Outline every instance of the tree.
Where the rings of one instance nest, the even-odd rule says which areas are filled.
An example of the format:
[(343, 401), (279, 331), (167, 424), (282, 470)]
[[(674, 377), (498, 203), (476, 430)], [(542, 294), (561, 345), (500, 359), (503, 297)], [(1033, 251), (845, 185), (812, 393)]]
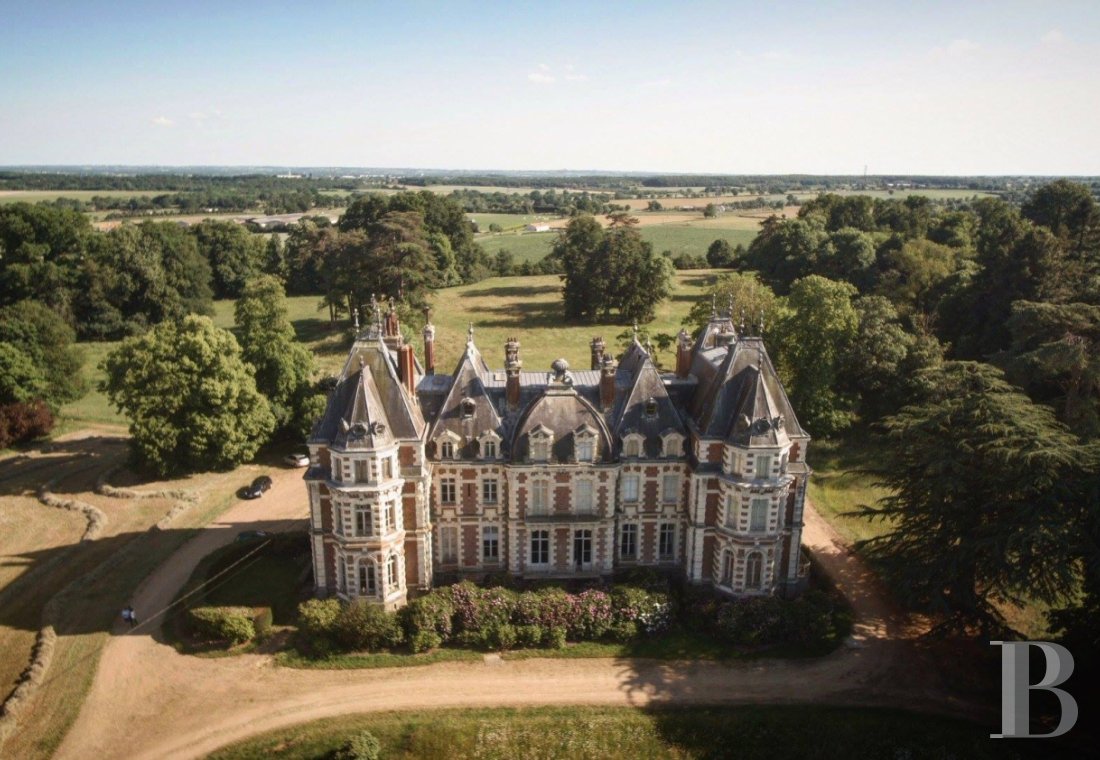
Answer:
[(716, 205), (712, 203), (708, 203), (704, 208), (703, 213), (704, 218), (715, 218), (718, 214)]
[(706, 257), (707, 264), (713, 268), (731, 268), (735, 266), (736, 262), (734, 250), (730, 243), (725, 239), (720, 238), (713, 241), (707, 250)]
[(845, 227), (830, 233), (828, 245), (822, 247), (821, 256), (814, 272), (831, 279), (846, 281), (854, 285), (862, 292), (869, 290), (874, 281), (874, 268), (876, 261), (875, 241), (871, 235), (853, 227)]
[(0, 404), (22, 403), (40, 399), (46, 394), (48, 385), (46, 378), (41, 369), (29, 355), (18, 346), (7, 342), (0, 342)]
[(127, 339), (107, 356), (102, 366), (107, 377), (100, 386), (114, 406), (129, 418), (133, 446), (140, 461), (160, 474), (230, 468), (253, 457), (275, 428), (275, 420), (267, 399), (258, 392), (251, 368), (242, 361), (238, 343), (230, 333), (216, 327), (208, 317), (191, 315), (178, 322), (163, 322), (145, 334)]
[(261, 236), (249, 232), (244, 226), (237, 223), (208, 219), (191, 228), (200, 253), (209, 263), (213, 276), (212, 284), (215, 298), (235, 298), (239, 296), (246, 282), (261, 270), (265, 256), (265, 245)]
[(654, 212), (658, 212), (663, 210), (663, 205), (659, 201), (655, 200), (650, 200), (647, 204), (647, 211)]
[(293, 327), (289, 319), (284, 289), (280, 281), (271, 275), (262, 275), (247, 283), (235, 305), (235, 321), (242, 358), (254, 368), (256, 387), (270, 402), (278, 430), (302, 437), (307, 436), (314, 421), (323, 412), (324, 398), (311, 380), (316, 368), (311, 351), (296, 341)]
[(915, 312), (931, 313), (944, 293), (948, 279), (959, 269), (960, 265), (957, 249), (924, 239), (906, 241), (900, 249), (887, 252), (883, 256), (877, 292), (889, 298), (903, 313)]
[(787, 309), (780, 318), (775, 330), (780, 370), (790, 391), (790, 400), (807, 428), (815, 433), (828, 435), (850, 426), (854, 400), (841, 394), (838, 381), (842, 368), (841, 363), (857, 333), (859, 318), (852, 304), (856, 290), (851, 284), (832, 281), (817, 275), (812, 275), (795, 282), (787, 300)]
[(88, 217), (76, 211), (43, 204), (16, 203), (0, 206), (0, 305), (27, 299), (38, 300), (61, 314), (67, 320), (71, 319), (70, 303), (81, 260), (92, 232)]
[(754, 273), (729, 273), (719, 277), (696, 302), (682, 323), (690, 332), (697, 333), (709, 322), (713, 313), (727, 313), (733, 308), (732, 318), (736, 326), (744, 321), (748, 324), (756, 325), (763, 321), (766, 326), (774, 326), (779, 319), (783, 308), (781, 301)]
[(83, 354), (74, 344), (75, 334), (71, 327), (55, 312), (35, 301), (22, 301), (0, 309), (0, 341), (17, 349), (27, 357), (43, 380), (43, 388), (27, 397), (44, 401), (52, 412), (56, 412), (62, 405), (80, 398), (86, 390), (82, 376)]
[(1100, 306), (1077, 303), (1071, 304), (1057, 304), (1016, 301), (1007, 326), (1013, 338), (1010, 347), (997, 361), (1005, 368), (1009, 378), (1023, 387), (1033, 399), (1055, 406), (1061, 420), (1080, 434), (1092, 437), (1100, 433)]
[(760, 274), (760, 278), (778, 294), (786, 294), (794, 281), (817, 272), (818, 262), (829, 242), (823, 219), (818, 213), (795, 219), (787, 220), (774, 216), (768, 218), (762, 224), (760, 232), (748, 247), (746, 258), (746, 266)]
[(976, 624), (985, 634), (1002, 630), (1004, 621), (996, 606), (1001, 601), (1020, 603), (1024, 595), (1046, 604), (1066, 600), (1077, 572), (1068, 555), (1076, 528), (1073, 519), (1084, 456), (1074, 436), (1043, 406), (1035, 404), (1004, 381), (1001, 371), (976, 362), (950, 362), (919, 374), (922, 390), (920, 399), (883, 422), (885, 433), (874, 474), (891, 495), (861, 509), (864, 518), (885, 520), (890, 526), (888, 533), (860, 543), (909, 603), (942, 615), (941, 630), (963, 631)]
[(562, 232), (551, 255), (563, 270), (563, 301), (566, 319), (583, 321), (610, 320), (615, 311), (622, 320), (643, 322), (652, 320), (655, 306), (671, 294), (674, 271), (669, 259), (654, 253), (651, 245), (643, 240), (633, 225), (636, 220), (615, 216), (609, 229), (605, 231), (592, 216), (582, 215), (573, 219)]

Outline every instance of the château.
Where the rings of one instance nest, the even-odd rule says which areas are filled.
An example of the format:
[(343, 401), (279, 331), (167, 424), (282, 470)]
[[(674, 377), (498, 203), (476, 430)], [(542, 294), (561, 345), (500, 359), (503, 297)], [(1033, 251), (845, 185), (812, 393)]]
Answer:
[(716, 310), (696, 340), (683, 331), (677, 336), (675, 371), (661, 372), (650, 349), (636, 338), (617, 361), (600, 338), (592, 339), (589, 369), (576, 371), (560, 358), (546, 371), (523, 371), (519, 340), (506, 341), (504, 369), (490, 369), (477, 348), (471, 326), (461, 359), (451, 375), (435, 373), (435, 329), (430, 322), (423, 329), (423, 366), (403, 337), (395, 310), (373, 303), (368, 326), (359, 331), (323, 415), (309, 438), (311, 463), (305, 477), (310, 501), (313, 567), (317, 594), (372, 601), (391, 610), (441, 580), (505, 572), (524, 578), (598, 578), (637, 565), (678, 572), (690, 583), (708, 585), (732, 595), (793, 594), (805, 580), (800, 545), (808, 469), (805, 459), (810, 436), (800, 427), (759, 332)]

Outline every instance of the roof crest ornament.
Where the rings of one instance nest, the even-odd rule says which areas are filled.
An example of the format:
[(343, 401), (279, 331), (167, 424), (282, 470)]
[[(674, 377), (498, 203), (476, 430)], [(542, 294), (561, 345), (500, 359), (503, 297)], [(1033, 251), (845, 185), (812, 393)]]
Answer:
[(474, 338), (474, 326), (472, 321), (468, 324), (467, 337), (467, 344), (473, 344)]
[(732, 289), (728, 295), (728, 318), (732, 321), (734, 313), (734, 297)]
[(360, 330), (359, 311), (358, 306), (353, 309), (354, 328), (357, 336)]
[(712, 292), (711, 297), (711, 320), (716, 319), (718, 316), (716, 304), (716, 300), (717, 294)]

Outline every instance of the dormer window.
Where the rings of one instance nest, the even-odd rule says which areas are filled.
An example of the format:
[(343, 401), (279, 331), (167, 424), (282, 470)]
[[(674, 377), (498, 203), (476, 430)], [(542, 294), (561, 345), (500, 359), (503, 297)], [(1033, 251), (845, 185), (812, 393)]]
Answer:
[(651, 397), (645, 401), (644, 412), (646, 417), (656, 417), (658, 407), (656, 399)]
[(574, 432), (574, 455), (577, 462), (590, 462), (594, 461), (596, 452), (596, 431), (587, 425), (583, 425)]
[(623, 444), (623, 453), (625, 457), (636, 458), (642, 456), (642, 445), (643, 439), (641, 435), (633, 433), (624, 437)]
[(528, 436), (529, 441), (530, 457), (533, 461), (548, 461), (550, 457), (553, 440), (553, 435), (550, 430), (542, 425), (538, 425), (535, 429), (530, 432)]
[(474, 416), (476, 408), (475, 402), (469, 398), (463, 398), (460, 405), (462, 419), (468, 419)]
[(488, 439), (482, 442), (482, 454), (484, 459), (495, 459), (497, 456), (497, 442), (493, 439)]
[(453, 442), (449, 440), (441, 442), (440, 453), (440, 457), (443, 459), (453, 459), (455, 450)]
[(683, 437), (675, 433), (668, 433), (663, 438), (663, 444), (662, 455), (666, 457), (679, 457), (683, 451)]

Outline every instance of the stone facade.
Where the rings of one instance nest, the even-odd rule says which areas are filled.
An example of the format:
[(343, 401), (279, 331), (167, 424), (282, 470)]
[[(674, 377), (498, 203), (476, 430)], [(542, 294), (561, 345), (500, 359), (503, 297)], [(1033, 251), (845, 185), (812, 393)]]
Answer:
[(421, 366), (400, 334), (396, 313), (375, 308), (371, 326), (359, 333), (323, 416), (310, 437), (311, 465), (305, 476), (311, 505), (312, 546), (317, 593), (349, 599), (364, 598), (393, 609), (405, 603), (409, 593), (430, 588), (435, 579), (506, 572), (525, 577), (598, 577), (622, 568), (645, 566), (682, 572), (691, 583), (708, 584), (730, 594), (791, 594), (804, 580), (799, 548), (808, 468), (804, 460), (810, 437), (801, 429), (760, 338), (717, 312), (696, 340), (680, 332), (675, 372), (661, 373), (637, 339), (616, 363), (599, 337), (591, 342), (591, 369), (573, 372), (564, 360), (555, 361), (549, 372), (523, 372), (516, 339), (506, 342), (504, 370), (489, 369), (469, 333), (462, 359), (451, 375), (434, 374), (434, 327), (424, 328), (426, 366)]

